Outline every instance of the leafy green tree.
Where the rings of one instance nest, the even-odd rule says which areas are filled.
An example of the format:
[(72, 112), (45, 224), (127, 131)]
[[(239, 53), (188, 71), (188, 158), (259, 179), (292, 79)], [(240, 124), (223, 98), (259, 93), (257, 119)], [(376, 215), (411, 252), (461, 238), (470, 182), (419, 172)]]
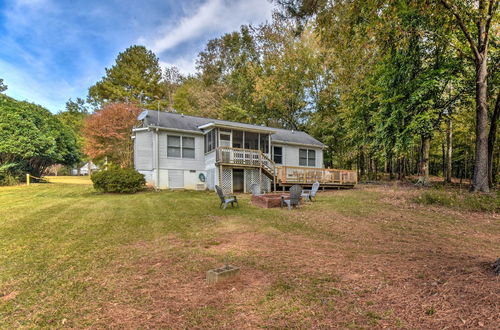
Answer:
[(0, 93), (1, 93), (7, 90), (8, 86), (4, 84), (4, 80), (2, 79), (0, 79)]
[(458, 39), (469, 47), (469, 54), (472, 55), (475, 68), (476, 102), (476, 145), (474, 174), (471, 187), (471, 191), (476, 191), (489, 192), (489, 186), (488, 123), (488, 86), (489, 64), (490, 57), (489, 53), (490, 43), (492, 38), (491, 35), (495, 36), (495, 31), (490, 28), (498, 28), (498, 21), (493, 21), (499, 18), (498, 7), (499, 1), (495, 0), (480, 0), (476, 1), (460, 0), (437, 0), (449, 14), (452, 18), (456, 31), (459, 32), (462, 38)]
[(174, 110), (174, 96), (176, 91), (181, 84), (184, 78), (180, 73), (178, 69), (174, 66), (171, 66), (164, 69), (162, 83), (167, 103), (167, 108), (170, 112)]
[(256, 115), (262, 105), (254, 101), (253, 96), (255, 89), (255, 69), (259, 67), (259, 55), (255, 29), (250, 26), (242, 26), (239, 30), (209, 41), (204, 51), (199, 54), (196, 67), (199, 71), (199, 77), (203, 82), (206, 89), (212, 90), (212, 100), (217, 100), (219, 109), (216, 116), (230, 120), (237, 120), (254, 123), (260, 123)]
[(20, 177), (23, 172), (28, 172), (36, 176), (41, 176), (48, 167), (55, 164), (72, 165), (78, 162), (80, 155), (74, 133), (69, 129), (55, 116), (46, 109), (40, 106), (26, 102), (17, 101), (4, 95), (0, 95), (0, 168), (7, 169), (0, 175)]
[(315, 35), (308, 28), (297, 37), (295, 30), (295, 25), (277, 19), (271, 24), (261, 27), (259, 35), (259, 43), (261, 47), (262, 64), (260, 70), (255, 78), (255, 91), (253, 95), (255, 102), (263, 104), (264, 113), (260, 113), (261, 121), (267, 124), (273, 124), (292, 129), (304, 129), (311, 114), (315, 109), (315, 82), (319, 81), (318, 77), (322, 72), (322, 66), (319, 46)]
[(176, 111), (182, 113), (195, 116), (199, 116), (211, 118), (222, 118), (221, 110), (223, 101), (224, 89), (224, 85), (211, 85), (207, 86), (202, 80), (196, 77), (190, 77), (185, 79), (181, 85), (176, 90), (173, 96), (173, 106)]
[(78, 149), (82, 155), (80, 158), (81, 161), (77, 164), (78, 170), (83, 164), (83, 162), (87, 160), (83, 153), (84, 136), (82, 131), (84, 124), (85, 120), (89, 115), (88, 106), (82, 98), (78, 98), (74, 101), (70, 99), (66, 102), (65, 110), (58, 112), (56, 116), (64, 125), (72, 131), (76, 138), (77, 144)]
[(154, 53), (143, 46), (134, 45), (128, 48), (117, 56), (115, 63), (111, 68), (106, 68), (106, 75), (98, 82), (89, 88), (88, 98), (89, 102), (97, 108), (109, 103), (124, 102), (128, 102), (153, 109), (157, 108), (159, 100), (164, 100), (164, 92), (161, 81), (162, 77), (162, 71), (159, 64), (159, 60)]

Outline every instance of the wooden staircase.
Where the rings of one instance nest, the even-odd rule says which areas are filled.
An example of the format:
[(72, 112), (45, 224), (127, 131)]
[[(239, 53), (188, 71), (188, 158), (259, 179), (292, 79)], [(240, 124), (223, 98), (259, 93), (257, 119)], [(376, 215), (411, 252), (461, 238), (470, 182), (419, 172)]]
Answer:
[(276, 164), (265, 154), (259, 150), (225, 147), (218, 147), (216, 151), (216, 165), (220, 166), (245, 167), (258, 168), (262, 170), (262, 173), (272, 180), (276, 179)]

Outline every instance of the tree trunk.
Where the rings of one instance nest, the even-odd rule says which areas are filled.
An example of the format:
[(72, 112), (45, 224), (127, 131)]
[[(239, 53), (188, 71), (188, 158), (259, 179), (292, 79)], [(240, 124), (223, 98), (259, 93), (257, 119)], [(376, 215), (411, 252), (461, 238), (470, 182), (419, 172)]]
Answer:
[(394, 159), (391, 153), (389, 160), (388, 161), (389, 178), (391, 180), (395, 179), (394, 178), (394, 164)]
[(363, 149), (362, 147), (360, 150), (360, 178), (362, 179), (365, 175), (365, 159)]
[(488, 177), (488, 138), (487, 134), (488, 118), (487, 91), (487, 55), (486, 50), (477, 61), (476, 68), (476, 141), (476, 147), (474, 168), (474, 172), (470, 190), (473, 192), (481, 191), (482, 192), (489, 192)]
[(441, 165), (442, 174), (445, 182), (446, 182), (447, 173), (446, 172), (447, 168), (446, 167), (446, 148), (444, 143), (441, 143), (442, 154)]
[(496, 139), (498, 121), (500, 116), (500, 91), (497, 96), (494, 110), (493, 114), (491, 118), (490, 128), (488, 138), (488, 180), (490, 188), (493, 188), (496, 178), (493, 171), (493, 162), (494, 150)]
[(426, 136), (422, 136), (420, 155), (419, 176), (417, 183), (418, 185), (422, 185), (425, 186), (429, 185), (429, 159), (430, 141), (430, 137)]
[(450, 116), (447, 121), (446, 138), (446, 182), (451, 184), (452, 180), (452, 119)]

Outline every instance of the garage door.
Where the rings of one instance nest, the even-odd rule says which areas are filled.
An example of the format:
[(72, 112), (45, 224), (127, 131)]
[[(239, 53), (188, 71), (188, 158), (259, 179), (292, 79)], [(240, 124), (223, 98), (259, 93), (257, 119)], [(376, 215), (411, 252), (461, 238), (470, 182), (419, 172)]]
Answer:
[(182, 170), (170, 170), (168, 171), (169, 181), (169, 188), (184, 188), (184, 171)]

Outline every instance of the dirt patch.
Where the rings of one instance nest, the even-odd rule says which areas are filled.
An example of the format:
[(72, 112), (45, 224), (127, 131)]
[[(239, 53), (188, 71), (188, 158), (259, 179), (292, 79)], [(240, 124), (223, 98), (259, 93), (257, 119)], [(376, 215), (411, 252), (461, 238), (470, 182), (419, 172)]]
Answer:
[(103, 325), (115, 327), (137, 328), (141, 327), (154, 328), (162, 327), (179, 328), (224, 327), (245, 325), (250, 329), (261, 322), (257, 316), (246, 312), (249, 306), (256, 303), (255, 300), (271, 283), (268, 275), (264, 272), (242, 264), (240, 274), (237, 278), (214, 284), (207, 284), (205, 280), (205, 272), (216, 265), (220, 266), (219, 261), (195, 250), (179, 253), (179, 249), (191, 245), (189, 241), (169, 238), (168, 247), (160, 239), (150, 244), (143, 242), (135, 245), (137, 249), (134, 254), (144, 253), (144, 257), (137, 260), (121, 262), (114, 265), (114, 276), (106, 285), (107, 289), (113, 291), (112, 300), (102, 306), (102, 312), (97, 326)]
[(19, 294), (19, 292), (15, 291), (13, 291), (9, 293), (2, 296), (1, 295), (1, 299), (4, 301), (7, 301), (15, 299)]
[[(300, 222), (309, 229), (284, 231), (270, 225), (264, 226), (254, 219), (221, 217), (209, 227), (195, 235), (182, 238), (171, 235), (157, 240), (142, 242), (126, 247), (127, 257), (116, 261), (103, 277), (107, 279), (102, 285), (111, 298), (97, 308), (98, 319), (89, 320), (93, 326), (141, 328), (289, 328), (385, 327), (422, 328), (494, 328), (500, 321), (500, 278), (491, 272), (491, 262), (498, 257), (498, 234), (495, 215), (461, 214), (456, 216), (436, 210), (436, 218), (431, 217), (428, 209), (416, 208), (405, 201), (415, 192), (406, 188), (401, 194), (390, 187), (368, 187), (368, 191), (380, 193), (377, 201), (383, 206), (366, 214), (349, 215), (317, 203), (288, 213), (286, 221)], [(210, 286), (205, 281), (205, 271), (221, 266), (226, 255), (241, 269), (240, 277)], [(324, 193), (320, 198), (349, 197), (354, 191)]]

